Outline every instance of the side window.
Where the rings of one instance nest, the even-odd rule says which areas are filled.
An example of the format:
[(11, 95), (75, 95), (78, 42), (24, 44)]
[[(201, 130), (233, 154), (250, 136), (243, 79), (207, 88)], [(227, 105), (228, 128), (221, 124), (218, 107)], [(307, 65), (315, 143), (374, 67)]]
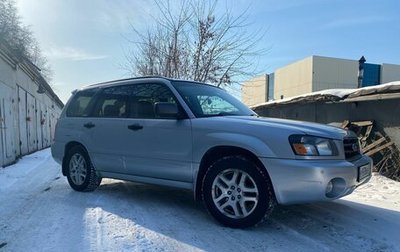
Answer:
[(204, 115), (217, 115), (221, 113), (235, 113), (239, 112), (237, 108), (227, 101), (218, 96), (208, 96), (198, 95), (197, 98), (201, 107), (203, 116)]
[(117, 86), (115, 87), (105, 88), (102, 92), (98, 97), (93, 114), (94, 117), (121, 118), (125, 118), (128, 114), (127, 112), (129, 97), (129, 88), (125, 86)]
[(131, 88), (132, 93), (130, 107), (130, 118), (158, 118), (155, 114), (155, 104), (158, 102), (164, 102), (177, 103), (173, 94), (168, 87), (161, 84), (139, 84), (135, 85), (132, 85)]
[(90, 107), (89, 105), (93, 97), (97, 90), (84, 90), (86, 91), (81, 91), (76, 94), (75, 95), (70, 103), (66, 112), (67, 117), (88, 117), (90, 112)]

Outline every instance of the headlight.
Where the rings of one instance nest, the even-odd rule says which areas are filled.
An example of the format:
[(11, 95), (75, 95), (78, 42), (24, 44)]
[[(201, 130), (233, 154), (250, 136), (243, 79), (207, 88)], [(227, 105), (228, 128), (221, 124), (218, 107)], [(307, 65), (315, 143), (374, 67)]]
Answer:
[(307, 156), (334, 156), (339, 155), (335, 144), (333, 140), (319, 137), (302, 135), (292, 135), (289, 137), (289, 141), (293, 150), (296, 155)]

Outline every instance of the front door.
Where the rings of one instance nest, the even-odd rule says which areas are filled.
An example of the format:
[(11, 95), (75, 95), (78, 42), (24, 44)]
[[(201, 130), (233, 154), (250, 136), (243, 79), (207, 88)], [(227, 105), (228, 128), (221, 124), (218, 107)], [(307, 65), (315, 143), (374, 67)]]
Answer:
[[(136, 119), (130, 119), (127, 125), (125, 143), (127, 147), (131, 150), (127, 160), (129, 172), (133, 174), (142, 176), (187, 182), (192, 182), (191, 158), (192, 150), (191, 125), (190, 120), (152, 119), (145, 119), (140, 118)], [(128, 128), (133, 126), (142, 127), (138, 130), (133, 130)]]
[(175, 102), (176, 100), (168, 87), (161, 84), (136, 84), (106, 88), (101, 95), (94, 110), (93, 121), (96, 126), (93, 132), (93, 146), (97, 162), (103, 164), (106, 171), (146, 177), (188, 182), (192, 182), (191, 158), (192, 152), (191, 121), (187, 119), (180, 120), (174, 119), (160, 118), (155, 115), (154, 106), (155, 102)]

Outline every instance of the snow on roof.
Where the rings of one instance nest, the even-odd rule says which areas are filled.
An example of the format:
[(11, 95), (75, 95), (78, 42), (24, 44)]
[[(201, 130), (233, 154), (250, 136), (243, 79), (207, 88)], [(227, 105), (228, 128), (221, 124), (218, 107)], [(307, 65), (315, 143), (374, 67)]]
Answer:
[(351, 98), (361, 96), (376, 94), (383, 93), (389, 93), (400, 92), (400, 81), (394, 81), (396, 82), (391, 82), (384, 84), (373, 86), (366, 87), (358, 89), (356, 89), (356, 91), (348, 95), (346, 98)]
[(301, 103), (305, 103), (319, 101), (337, 101), (342, 100), (347, 98), (351, 98), (375, 94), (386, 93), (400, 92), (400, 81), (396, 81), (374, 86), (370, 86), (356, 89), (329, 89), (300, 95), (279, 100), (275, 100), (255, 105), (250, 107), (253, 109), (265, 106), (300, 102)]

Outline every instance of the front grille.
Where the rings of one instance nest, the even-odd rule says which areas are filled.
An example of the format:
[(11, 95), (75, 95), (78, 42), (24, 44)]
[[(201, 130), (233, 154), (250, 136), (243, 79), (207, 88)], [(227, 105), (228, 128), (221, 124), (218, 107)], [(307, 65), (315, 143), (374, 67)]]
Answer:
[(353, 160), (361, 156), (360, 147), (359, 143), (358, 138), (345, 138), (343, 141), (345, 157), (348, 160)]

